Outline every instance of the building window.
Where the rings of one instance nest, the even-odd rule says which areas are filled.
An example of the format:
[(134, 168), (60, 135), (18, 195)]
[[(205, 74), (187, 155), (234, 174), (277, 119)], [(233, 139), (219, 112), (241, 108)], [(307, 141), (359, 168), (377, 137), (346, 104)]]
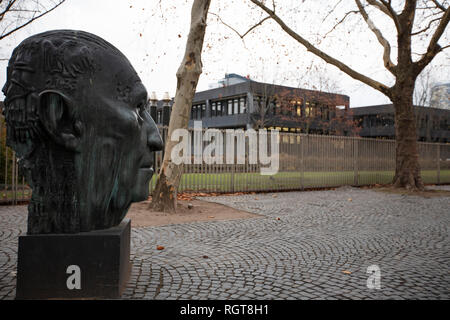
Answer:
[(321, 107), (322, 119), (325, 120), (329, 120), (329, 113), (328, 106), (323, 106)]
[(217, 103), (217, 108), (216, 115), (218, 116), (222, 116), (222, 103), (223, 102), (219, 101)]
[(216, 115), (216, 102), (213, 102), (211, 105), (211, 117), (217, 116)]
[(202, 104), (201, 107), (201, 118), (204, 118), (206, 115), (206, 104)]
[(239, 105), (238, 101), (239, 101), (238, 99), (234, 99), (233, 104), (234, 108), (234, 112), (232, 113), (236, 114), (239, 114)]
[(157, 123), (161, 123), (162, 121), (162, 112), (161, 110), (157, 112)]
[(317, 104), (318, 103), (311, 103), (311, 107), (310, 112), (311, 117), (318, 117), (320, 112), (318, 108), (319, 108)]
[(196, 105), (195, 108), (195, 119), (200, 119), (201, 117), (201, 107), (200, 105)]
[(312, 107), (309, 102), (306, 102), (305, 105), (305, 116), (308, 117), (312, 117)]
[(239, 110), (241, 114), (246, 113), (246, 99), (244, 98), (240, 98), (239, 103), (240, 101), (240, 110)]
[(370, 127), (375, 128), (376, 126), (376, 116), (370, 116)]
[(268, 100), (268, 105), (267, 114), (271, 114), (274, 115), (275, 113), (275, 101), (273, 100)]
[(334, 107), (330, 112), (330, 120), (336, 118), (336, 111)]
[(281, 111), (281, 109), (282, 107), (280, 102), (278, 101), (276, 101), (275, 104), (274, 113), (275, 115), (280, 114), (281, 114), (282, 109)]
[(233, 113), (233, 100), (229, 99), (231, 100), (228, 100), (228, 115), (232, 115)]

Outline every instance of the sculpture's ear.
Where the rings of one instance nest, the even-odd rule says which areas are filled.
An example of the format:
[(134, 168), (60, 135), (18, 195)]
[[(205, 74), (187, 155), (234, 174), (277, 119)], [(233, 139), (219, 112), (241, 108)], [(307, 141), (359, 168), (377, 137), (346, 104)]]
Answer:
[(80, 130), (76, 130), (75, 120), (72, 111), (69, 107), (69, 99), (59, 92), (53, 91), (45, 91), (40, 94), (39, 113), (39, 117), (45, 129), (52, 139), (57, 143), (72, 151), (77, 151), (80, 143)]

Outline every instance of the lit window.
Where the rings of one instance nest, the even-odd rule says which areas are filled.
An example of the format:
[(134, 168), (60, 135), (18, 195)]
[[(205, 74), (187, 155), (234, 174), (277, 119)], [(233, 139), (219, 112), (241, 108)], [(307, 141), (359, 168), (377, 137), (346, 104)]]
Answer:
[(234, 99), (234, 104), (233, 102), (234, 110), (234, 114), (239, 114), (239, 105), (238, 101), (239, 101), (238, 99)]
[(310, 117), (312, 116), (312, 112), (311, 107), (308, 102), (305, 107), (305, 115), (306, 117)]
[(240, 113), (246, 113), (246, 99), (244, 98), (240, 98)]
[(295, 142), (295, 136), (293, 135), (289, 135), (289, 141), (290, 139), (289, 143), (291, 144), (294, 144)]

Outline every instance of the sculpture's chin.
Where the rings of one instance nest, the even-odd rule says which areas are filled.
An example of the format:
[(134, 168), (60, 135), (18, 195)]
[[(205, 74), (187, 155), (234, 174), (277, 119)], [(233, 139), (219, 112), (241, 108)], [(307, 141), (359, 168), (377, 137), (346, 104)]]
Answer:
[(132, 202), (138, 202), (147, 200), (149, 195), (149, 183), (152, 177), (154, 172), (153, 168), (140, 168), (138, 172), (137, 179), (133, 188), (132, 195)]

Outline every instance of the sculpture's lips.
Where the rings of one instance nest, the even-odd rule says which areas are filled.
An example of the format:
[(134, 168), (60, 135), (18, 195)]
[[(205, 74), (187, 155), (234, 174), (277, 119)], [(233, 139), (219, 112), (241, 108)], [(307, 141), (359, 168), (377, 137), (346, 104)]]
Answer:
[(141, 166), (139, 169), (140, 171), (144, 171), (149, 173), (153, 173), (154, 171), (154, 169), (152, 165), (143, 165), (145, 166)]

